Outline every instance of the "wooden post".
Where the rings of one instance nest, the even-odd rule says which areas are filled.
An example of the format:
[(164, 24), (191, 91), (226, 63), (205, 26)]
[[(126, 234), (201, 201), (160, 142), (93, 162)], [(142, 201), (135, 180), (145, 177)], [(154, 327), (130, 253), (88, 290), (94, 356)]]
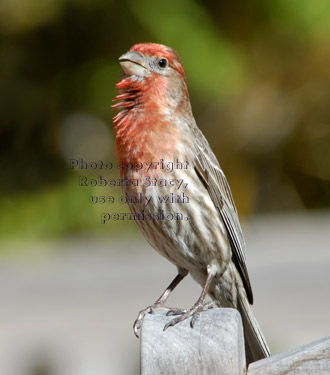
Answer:
[(253, 363), (249, 366), (248, 375), (289, 375), (330, 375), (330, 337), (328, 337), (290, 350)]
[(201, 313), (193, 328), (190, 327), (190, 319), (180, 322), (176, 326), (168, 328), (164, 333), (163, 327), (174, 316), (166, 316), (166, 309), (145, 316), (141, 332), (141, 375), (211, 375), (215, 374), (228, 375), (241, 375), (246, 374), (245, 354), (243, 332), (241, 317), (237, 310), (226, 308), (215, 308)]

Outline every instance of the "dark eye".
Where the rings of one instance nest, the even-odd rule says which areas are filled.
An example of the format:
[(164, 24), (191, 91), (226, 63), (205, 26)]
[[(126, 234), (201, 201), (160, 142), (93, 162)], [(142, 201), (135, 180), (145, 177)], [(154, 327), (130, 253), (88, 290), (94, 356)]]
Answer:
[(159, 59), (158, 63), (159, 67), (164, 68), (166, 68), (168, 66), (168, 62), (167, 59), (163, 58)]

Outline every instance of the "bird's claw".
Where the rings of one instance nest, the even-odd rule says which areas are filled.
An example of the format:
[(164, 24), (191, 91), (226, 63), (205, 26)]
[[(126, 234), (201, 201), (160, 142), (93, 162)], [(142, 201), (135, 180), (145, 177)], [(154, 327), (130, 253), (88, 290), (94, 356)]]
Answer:
[(185, 314), (188, 310), (186, 309), (175, 308), (171, 308), (166, 314), (166, 316), (170, 316), (181, 315)]
[(202, 303), (198, 302), (189, 309), (172, 309), (167, 312), (166, 316), (181, 315), (169, 321), (165, 326), (164, 325), (163, 331), (167, 330), (170, 327), (172, 327), (178, 323), (190, 318), (191, 318), (190, 324), (191, 328), (194, 328), (194, 326), (201, 312), (204, 311), (211, 309), (218, 306), (218, 303), (215, 301), (209, 301), (211, 302)]
[(138, 317), (135, 321), (133, 325), (134, 334), (138, 339), (139, 337), (138, 331), (141, 329), (143, 320), (146, 314), (154, 314), (156, 310), (158, 310), (164, 308), (162, 303), (156, 303), (140, 311)]

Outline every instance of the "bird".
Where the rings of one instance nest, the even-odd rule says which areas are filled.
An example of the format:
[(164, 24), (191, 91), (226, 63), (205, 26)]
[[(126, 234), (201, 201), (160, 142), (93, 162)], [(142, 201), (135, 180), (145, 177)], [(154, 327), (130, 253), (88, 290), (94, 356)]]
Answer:
[(121, 176), (127, 183), (123, 184), (123, 192), (127, 199), (131, 214), (149, 244), (177, 268), (178, 274), (157, 300), (151, 305), (141, 310), (134, 324), (134, 331), (137, 337), (145, 315), (165, 307), (165, 303), (176, 286), (189, 274), (203, 289), (194, 306), (186, 309), (170, 309), (167, 314), (175, 317), (164, 326), (165, 330), (188, 318), (192, 329), (201, 312), (217, 306), (235, 308), (240, 312), (243, 324), (247, 364), (271, 355), (269, 348), (252, 310), (253, 294), (246, 264), (246, 247), (236, 208), (229, 185), (222, 169), (207, 140), (197, 125), (192, 112), (185, 73), (181, 59), (175, 50), (165, 45), (154, 43), (140, 43), (134, 45), (118, 59), (124, 74), (116, 85), (117, 94), (113, 108), (118, 111), (113, 120), (117, 155)]

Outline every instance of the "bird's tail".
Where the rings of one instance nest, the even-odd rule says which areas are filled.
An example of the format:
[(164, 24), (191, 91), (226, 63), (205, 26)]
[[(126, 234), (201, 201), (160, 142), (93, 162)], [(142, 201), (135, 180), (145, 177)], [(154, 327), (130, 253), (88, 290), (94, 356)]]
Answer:
[(240, 290), (238, 287), (238, 301), (237, 308), (241, 315), (244, 329), (245, 347), (247, 367), (251, 363), (263, 358), (270, 356), (270, 351), (257, 321), (252, 310), (251, 306), (248, 301), (244, 290)]

